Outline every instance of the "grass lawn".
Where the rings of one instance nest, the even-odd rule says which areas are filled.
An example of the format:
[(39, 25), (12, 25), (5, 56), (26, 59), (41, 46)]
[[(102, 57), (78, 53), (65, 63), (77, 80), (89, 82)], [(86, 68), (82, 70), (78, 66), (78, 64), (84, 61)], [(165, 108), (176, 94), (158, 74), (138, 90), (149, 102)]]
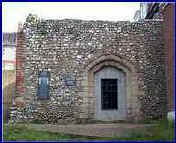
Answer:
[(14, 98), (15, 94), (15, 90), (16, 76), (15, 72), (17, 71), (13, 70), (3, 70), (3, 121), (6, 122), (7, 122), (7, 118), (8, 108), (11, 104), (12, 102), (12, 95)]
[(116, 137), (91, 137), (75, 135), (64, 134), (58, 133), (54, 133), (43, 131), (37, 131), (23, 127), (15, 126), (12, 129), (12, 126), (9, 127), (9, 133), (7, 132), (8, 130), (7, 125), (4, 125), (3, 128), (3, 140), (6, 141), (16, 141), (14, 140), (23, 141), (48, 141), (75, 140), (83, 141), (86, 140), (132, 140), (145, 141), (143, 140), (149, 141), (147, 140), (156, 141), (173, 141), (174, 139), (174, 126), (172, 125), (168, 125), (166, 121), (158, 121), (157, 124), (158, 125), (151, 128), (146, 132), (135, 132), (128, 137), (124, 138)]

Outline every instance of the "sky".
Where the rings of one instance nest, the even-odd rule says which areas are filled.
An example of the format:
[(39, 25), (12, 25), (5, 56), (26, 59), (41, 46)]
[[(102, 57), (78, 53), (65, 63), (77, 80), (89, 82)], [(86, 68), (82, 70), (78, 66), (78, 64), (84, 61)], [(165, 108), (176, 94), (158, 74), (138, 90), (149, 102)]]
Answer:
[(17, 30), (18, 24), (19, 22), (24, 23), (25, 20), (29, 13), (35, 14), (39, 17), (45, 19), (72, 19), (93, 20), (99, 20), (118, 21), (133, 21), (134, 13), (135, 15), (136, 10), (139, 10), (139, 7), (140, 3), (132, 2), (123, 2), (125, 3), (119, 2), (92, 2), (94, 3), (88, 2), (36, 2), (7, 2), (3, 2), (2, 5), (2, 31), (5, 32), (16, 32)]

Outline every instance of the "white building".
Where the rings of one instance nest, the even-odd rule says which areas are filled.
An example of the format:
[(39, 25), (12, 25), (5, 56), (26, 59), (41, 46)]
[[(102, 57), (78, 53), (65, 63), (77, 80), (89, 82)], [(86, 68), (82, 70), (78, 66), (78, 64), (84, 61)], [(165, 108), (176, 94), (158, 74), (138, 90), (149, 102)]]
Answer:
[(144, 2), (145, 3), (140, 3), (140, 7), (141, 17), (140, 15), (141, 19), (145, 19), (146, 15), (147, 15), (148, 7), (148, 3)]
[(2, 65), (2, 69), (5, 70), (15, 70), (16, 66), (16, 33), (3, 33), (3, 49), (2, 54), (3, 52), (2, 59), (3, 61)]
[(133, 16), (134, 21), (139, 21), (141, 19), (145, 19), (146, 15), (147, 15), (148, 7), (148, 3), (144, 2), (142, 3), (140, 3), (140, 10), (137, 10), (135, 13), (134, 18)]

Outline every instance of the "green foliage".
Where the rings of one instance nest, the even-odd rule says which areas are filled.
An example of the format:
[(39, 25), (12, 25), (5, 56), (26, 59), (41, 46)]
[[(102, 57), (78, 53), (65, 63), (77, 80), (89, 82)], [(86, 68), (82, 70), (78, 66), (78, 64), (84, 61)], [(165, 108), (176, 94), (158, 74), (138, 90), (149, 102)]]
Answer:
[(151, 121), (152, 123), (155, 122), (155, 125), (151, 128), (146, 129), (146, 131), (141, 132), (143, 131), (137, 132), (137, 131), (133, 133), (131, 140), (144, 140), (148, 141), (146, 140), (161, 141), (173, 141), (174, 139), (174, 126), (170, 126), (170, 125), (167, 120), (161, 120), (159, 121)]
[(33, 129), (28, 129), (27, 126), (23, 125), (15, 125), (14, 128), (11, 124), (9, 128), (9, 133), (7, 132), (8, 130), (7, 125), (4, 125), (3, 131), (3, 138), (5, 141), (9, 140), (28, 141), (48, 141), (67, 140), (112, 140), (124, 140), (143, 141), (173, 141), (174, 139), (174, 126), (170, 124), (169, 123), (167, 120), (163, 120), (155, 122), (155, 124), (154, 126), (150, 128), (146, 128), (141, 130), (135, 130), (127, 137), (92, 137), (76, 135), (72, 135), (59, 133), (55, 133), (44, 131), (37, 131)]
[(29, 14), (26, 19), (26, 24), (31, 25), (36, 25), (38, 23), (39, 19), (37, 15)]
[(37, 119), (30, 121), (30, 123), (35, 124), (44, 124), (45, 122), (41, 120)]
[(46, 141), (49, 140), (47, 141), (54, 140), (52, 141), (57, 140), (66, 140), (71, 138), (67, 135), (55, 133), (40, 131), (36, 131), (32, 129), (28, 129), (25, 125), (21, 126), (14, 126), (10, 125), (9, 129), (9, 133), (8, 130), (7, 132), (8, 128), (7, 126), (4, 126), (3, 139), (6, 141), (7, 140), (11, 141), (9, 140), (22, 141), (39, 141), (44, 140)]

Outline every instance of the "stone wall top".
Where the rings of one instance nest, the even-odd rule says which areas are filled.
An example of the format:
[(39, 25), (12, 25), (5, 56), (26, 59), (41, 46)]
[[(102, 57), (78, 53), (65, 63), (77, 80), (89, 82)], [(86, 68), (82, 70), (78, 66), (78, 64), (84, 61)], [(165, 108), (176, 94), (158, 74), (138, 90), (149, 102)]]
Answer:
[(146, 19), (135, 22), (125, 21), (110, 21), (94, 20), (90, 20), (70, 19), (61, 19), (63, 20), (50, 19), (44, 20), (46, 19), (41, 19), (37, 16), (35, 15), (29, 14), (27, 18), (26, 17), (26, 21), (24, 24), (24, 31), (28, 33), (33, 31), (35, 34), (35, 32), (39, 32), (41, 34), (45, 34), (51, 32), (61, 32), (62, 34), (62, 30), (65, 34), (65, 30), (67, 31), (66, 34), (71, 34), (77, 30), (83, 30), (90, 32), (95, 32), (90, 30), (95, 30), (97, 29), (102, 30), (100, 29), (106, 30), (110, 32), (115, 31), (118, 33), (119, 32), (126, 32), (135, 29), (136, 31), (139, 27), (139, 29), (144, 29), (145, 32), (146, 30), (153, 25), (157, 24), (161, 24), (163, 20), (162, 19), (158, 19), (146, 20)]

